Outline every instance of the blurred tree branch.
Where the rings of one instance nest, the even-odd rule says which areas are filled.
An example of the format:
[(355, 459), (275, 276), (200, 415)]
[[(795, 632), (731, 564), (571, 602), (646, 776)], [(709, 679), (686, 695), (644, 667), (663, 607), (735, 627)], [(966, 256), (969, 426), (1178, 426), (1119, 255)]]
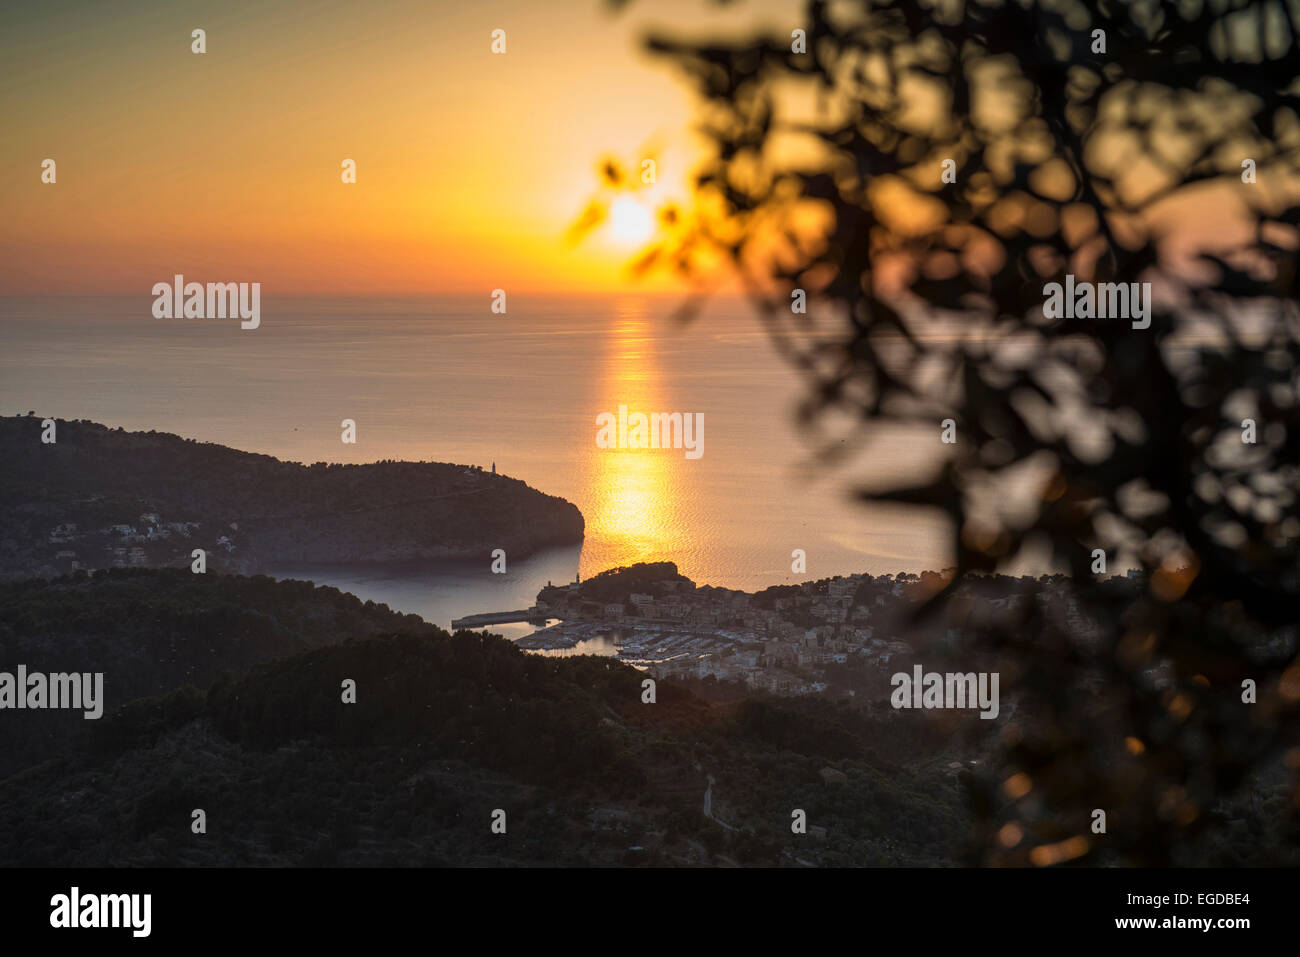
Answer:
[[(1031, 601), (1012, 620), (966, 627), (967, 647), (998, 656), (1024, 706), (999, 737), (997, 765), (966, 780), (981, 822), (968, 860), (988, 864), (1079, 862), (1186, 863), (1225, 795), (1281, 758), (1291, 772), (1290, 814), (1297, 813), (1300, 584), (1300, 376), (1300, 277), (1296, 271), (1300, 200), (1299, 6), (1289, 0), (1200, 2), (875, 0), (841, 3), (812, 0), (804, 6), (803, 38), (756, 35), (737, 42), (650, 36), (648, 49), (676, 62), (694, 86), (712, 154), (697, 174), (695, 210), (646, 259), (692, 273), (718, 253), (734, 264), (779, 346), (809, 381), (802, 422), (849, 411), (859, 423), (857, 438), (899, 423), (938, 435), (941, 418), (953, 418), (960, 438), (941, 470), (908, 486), (863, 489), (863, 499), (935, 507), (950, 518), (958, 574), (936, 602), (950, 597), (970, 573), (1001, 569), (1040, 550), (1071, 573), (1090, 634), (1060, 624)], [(1120, 318), (1046, 318), (1045, 285), (1069, 277), (1081, 283), (1152, 283), (1154, 302), (1147, 329)], [(1095, 549), (1141, 564), (1140, 588), (1098, 582), (1091, 569)], [(1003, 507), (1011, 488), (1029, 483), (1028, 516)], [(794, 289), (806, 289), (816, 321), (789, 308)], [(1108, 811), (1108, 833), (1090, 832), (1094, 808)], [(1258, 704), (1243, 704), (1242, 680), (1258, 683)], [(844, 454), (839, 442), (824, 451), (828, 463)]]

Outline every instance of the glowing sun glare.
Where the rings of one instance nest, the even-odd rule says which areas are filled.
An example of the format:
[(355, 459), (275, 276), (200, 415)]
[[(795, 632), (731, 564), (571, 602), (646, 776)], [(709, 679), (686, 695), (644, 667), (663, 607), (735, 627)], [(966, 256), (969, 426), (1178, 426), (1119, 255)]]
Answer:
[(643, 242), (650, 238), (654, 228), (652, 213), (642, 205), (631, 198), (624, 197), (615, 200), (610, 209), (609, 230), (611, 238), (623, 243), (631, 244)]

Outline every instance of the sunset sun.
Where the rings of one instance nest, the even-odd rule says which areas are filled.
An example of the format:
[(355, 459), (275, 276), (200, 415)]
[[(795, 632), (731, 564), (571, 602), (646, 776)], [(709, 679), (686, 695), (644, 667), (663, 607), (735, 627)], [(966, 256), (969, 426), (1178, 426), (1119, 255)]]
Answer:
[(623, 197), (614, 201), (610, 209), (609, 218), (609, 236), (617, 242), (630, 245), (645, 242), (653, 234), (654, 224), (652, 213), (644, 206), (629, 197)]

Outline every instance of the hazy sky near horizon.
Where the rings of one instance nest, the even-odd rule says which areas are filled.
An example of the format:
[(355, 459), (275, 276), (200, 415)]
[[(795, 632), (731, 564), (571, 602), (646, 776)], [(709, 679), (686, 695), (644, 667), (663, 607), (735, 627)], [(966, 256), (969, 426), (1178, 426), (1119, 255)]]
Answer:
[[(656, 0), (612, 15), (600, 0), (557, 0), (540, 5), (498, 0), (462, 4), (404, 1), (359, 4), (337, 0), (231, 0), (219, 4), (173, 0), (122, 5), (72, 0), (49, 0), (0, 10), (0, 57), (4, 57), (0, 169), (6, 215), (0, 223), (0, 291), (11, 293), (140, 293), (179, 272), (196, 281), (256, 281), (278, 294), (415, 294), (482, 290), (597, 291), (625, 285), (641, 212), (630, 205), (624, 235), (605, 226), (574, 247), (563, 234), (598, 187), (597, 164), (608, 155), (635, 169), (646, 156), (657, 160), (658, 185), (628, 195), (648, 212), (664, 201), (683, 200), (699, 144), (691, 132), (691, 95), (671, 64), (644, 55), (641, 40), (651, 27), (683, 34), (737, 32), (758, 25), (789, 32), (801, 5), (773, 0), (717, 9), (703, 0)], [(57, 162), (57, 183), (41, 183), (41, 163), (48, 157)], [(341, 183), (342, 160), (356, 160), (357, 184)], [(206, 30), (207, 53), (190, 52), (194, 28)], [(491, 32), (506, 30), (507, 53), (491, 53)]]

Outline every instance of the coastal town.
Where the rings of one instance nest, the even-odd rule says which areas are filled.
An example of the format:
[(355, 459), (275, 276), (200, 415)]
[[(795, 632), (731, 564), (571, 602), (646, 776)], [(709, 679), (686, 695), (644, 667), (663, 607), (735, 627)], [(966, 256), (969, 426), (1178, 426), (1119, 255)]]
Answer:
[[(712, 678), (782, 695), (819, 694), (853, 697), (878, 684), (921, 649), (940, 652), (956, 638), (953, 629), (943, 624), (918, 625), (910, 615), (919, 603), (948, 584), (950, 572), (875, 576), (860, 574), (772, 587), (756, 593), (694, 584), (667, 561), (612, 570), (587, 580), (543, 588), (528, 613), (536, 620), (559, 620), (517, 641), (523, 649), (545, 653), (577, 650), (601, 641), (620, 659), (657, 677)], [(1067, 577), (1020, 578), (998, 576), (979, 582), (963, 582), (952, 597), (969, 623), (982, 616), (1015, 615), (1024, 601), (1041, 601), (1070, 633), (1085, 641), (1096, 629), (1082, 613)], [(1134, 571), (1122, 581), (1133, 584), (1139, 575)]]

